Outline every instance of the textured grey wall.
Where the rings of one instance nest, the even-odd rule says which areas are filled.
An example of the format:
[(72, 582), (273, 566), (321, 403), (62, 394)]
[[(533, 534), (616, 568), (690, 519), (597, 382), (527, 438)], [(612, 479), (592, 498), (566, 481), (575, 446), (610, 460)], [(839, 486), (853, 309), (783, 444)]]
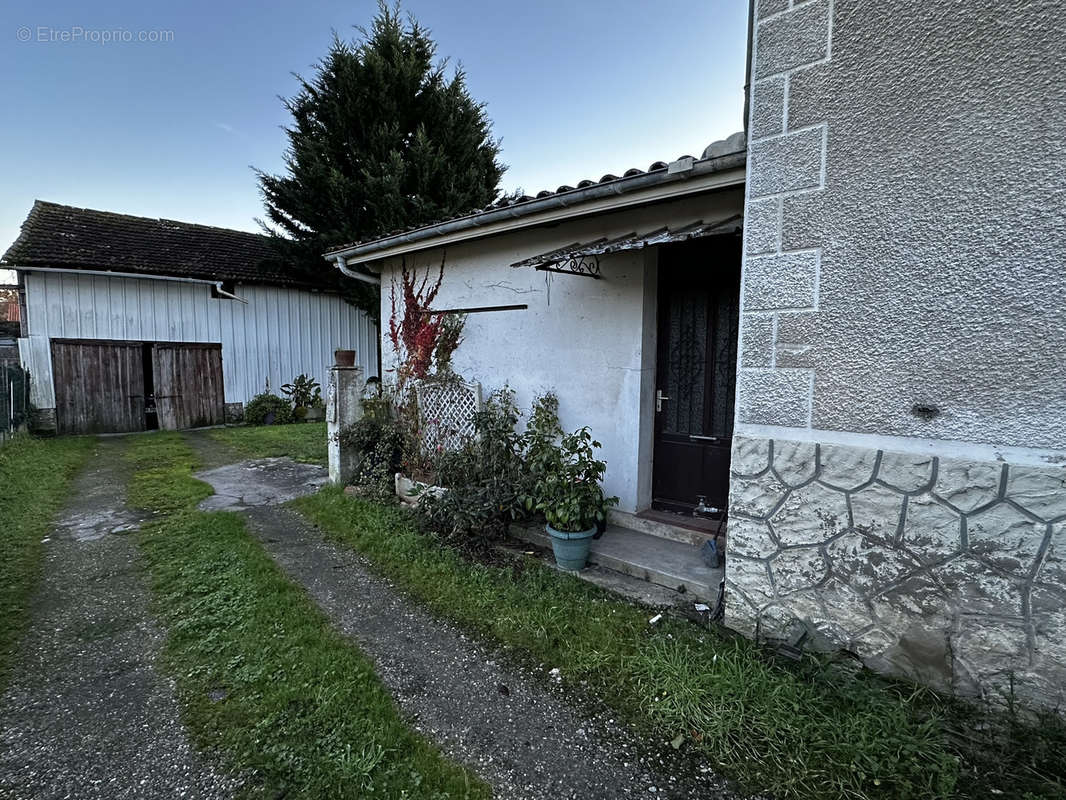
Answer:
[[(1066, 18), (1059, 1), (975, 0), (966, 3), (815, 0), (793, 6), (781, 0), (762, 0), (759, 11), (751, 118), (742, 366), (738, 391), (738, 422), (1060, 449), (1066, 447), (1066, 78), (1062, 57)], [(916, 404), (935, 406), (940, 412), (931, 418), (912, 413)]]

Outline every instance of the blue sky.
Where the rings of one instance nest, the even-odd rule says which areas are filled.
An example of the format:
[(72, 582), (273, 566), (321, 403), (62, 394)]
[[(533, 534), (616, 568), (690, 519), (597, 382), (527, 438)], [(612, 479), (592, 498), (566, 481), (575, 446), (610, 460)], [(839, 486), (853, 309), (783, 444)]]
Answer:
[[(293, 72), (306, 74), (327, 49), (332, 30), (351, 37), (353, 25), (367, 24), (377, 8), (374, 2), (268, 0), (255, 3), (193, 2), (5, 0), (0, 15), (0, 74), (4, 74), (0, 140), (0, 252), (10, 244), (35, 198), (82, 206), (253, 230), (262, 207), (251, 166), (280, 171), (286, 116), (278, 97), (295, 91)], [(706, 144), (741, 128), (746, 22), (745, 0), (523, 0), (465, 0), (461, 2), (406, 0), (403, 7), (433, 31), (440, 53), (464, 64), (472, 96), (486, 103), (496, 136), (503, 139), (504, 188), (521, 187), (530, 192), (701, 151)], [(134, 41), (103, 41), (112, 31), (127, 31)], [(142, 31), (161, 36), (171, 41), (136, 41)]]

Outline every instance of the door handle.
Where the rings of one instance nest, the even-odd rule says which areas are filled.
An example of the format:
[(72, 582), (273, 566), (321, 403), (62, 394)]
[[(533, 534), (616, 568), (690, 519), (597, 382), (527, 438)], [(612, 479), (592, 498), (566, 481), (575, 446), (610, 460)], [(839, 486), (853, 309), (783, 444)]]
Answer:
[(662, 401), (671, 399), (663, 394), (661, 389), (656, 391), (656, 411), (661, 413), (662, 407)]
[(693, 441), (703, 441), (707, 442), (716, 443), (719, 441), (719, 437), (714, 436), (710, 436), (690, 434), (689, 439)]

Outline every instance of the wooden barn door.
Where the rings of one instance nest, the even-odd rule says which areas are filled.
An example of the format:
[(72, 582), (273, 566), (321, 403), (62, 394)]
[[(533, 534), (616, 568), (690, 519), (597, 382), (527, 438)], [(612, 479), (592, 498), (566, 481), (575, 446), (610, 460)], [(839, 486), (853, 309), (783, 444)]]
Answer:
[(155, 343), (152, 353), (152, 365), (154, 377), (154, 391), (159, 428), (166, 430), (174, 430), (222, 424), (224, 420), (224, 403), (221, 344)]
[(59, 434), (109, 433), (145, 430), (142, 348), (141, 342), (70, 340), (55, 340), (50, 341), (56, 401), (57, 428)]

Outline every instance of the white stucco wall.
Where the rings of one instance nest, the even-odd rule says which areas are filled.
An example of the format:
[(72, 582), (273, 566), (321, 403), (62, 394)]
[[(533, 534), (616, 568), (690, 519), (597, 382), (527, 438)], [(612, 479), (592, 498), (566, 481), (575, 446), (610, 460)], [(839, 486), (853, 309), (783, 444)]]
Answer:
[[(447, 252), (443, 284), (433, 307), (438, 309), (527, 304), (529, 309), (468, 314), (463, 341), (454, 357), (454, 367), (464, 378), (481, 382), (485, 394), (506, 384), (514, 389), (519, 406), (527, 413), (534, 396), (552, 389), (559, 396), (561, 421), (566, 430), (588, 425), (603, 446), (602, 455), (608, 464), (605, 491), (620, 498), (619, 509), (632, 512), (650, 505), (652, 400), (655, 376), (655, 249), (616, 254), (601, 259), (602, 279), (538, 272), (531, 268), (512, 269), (511, 263), (569, 244), (702, 220), (724, 219), (741, 211), (741, 190), (733, 189), (665, 204), (499, 236), (450, 248)], [(382, 276), (382, 350), (386, 380), (395, 355), (387, 334), (391, 283), (399, 280), (399, 259), (385, 263)], [(438, 248), (406, 257), (408, 266), (435, 278), (443, 254)]]
[(27, 338), (19, 340), (21, 359), (31, 374), (31, 401), (39, 408), (55, 407), (49, 338), (222, 343), (225, 402), (246, 402), (269, 386), (274, 393), (298, 374), (309, 374), (324, 386), (335, 348), (354, 349), (366, 376), (378, 375), (376, 327), (359, 311), (335, 295), (266, 286), (237, 285), (235, 293), (249, 302), (212, 298), (209, 284), (60, 273), (26, 272)]

